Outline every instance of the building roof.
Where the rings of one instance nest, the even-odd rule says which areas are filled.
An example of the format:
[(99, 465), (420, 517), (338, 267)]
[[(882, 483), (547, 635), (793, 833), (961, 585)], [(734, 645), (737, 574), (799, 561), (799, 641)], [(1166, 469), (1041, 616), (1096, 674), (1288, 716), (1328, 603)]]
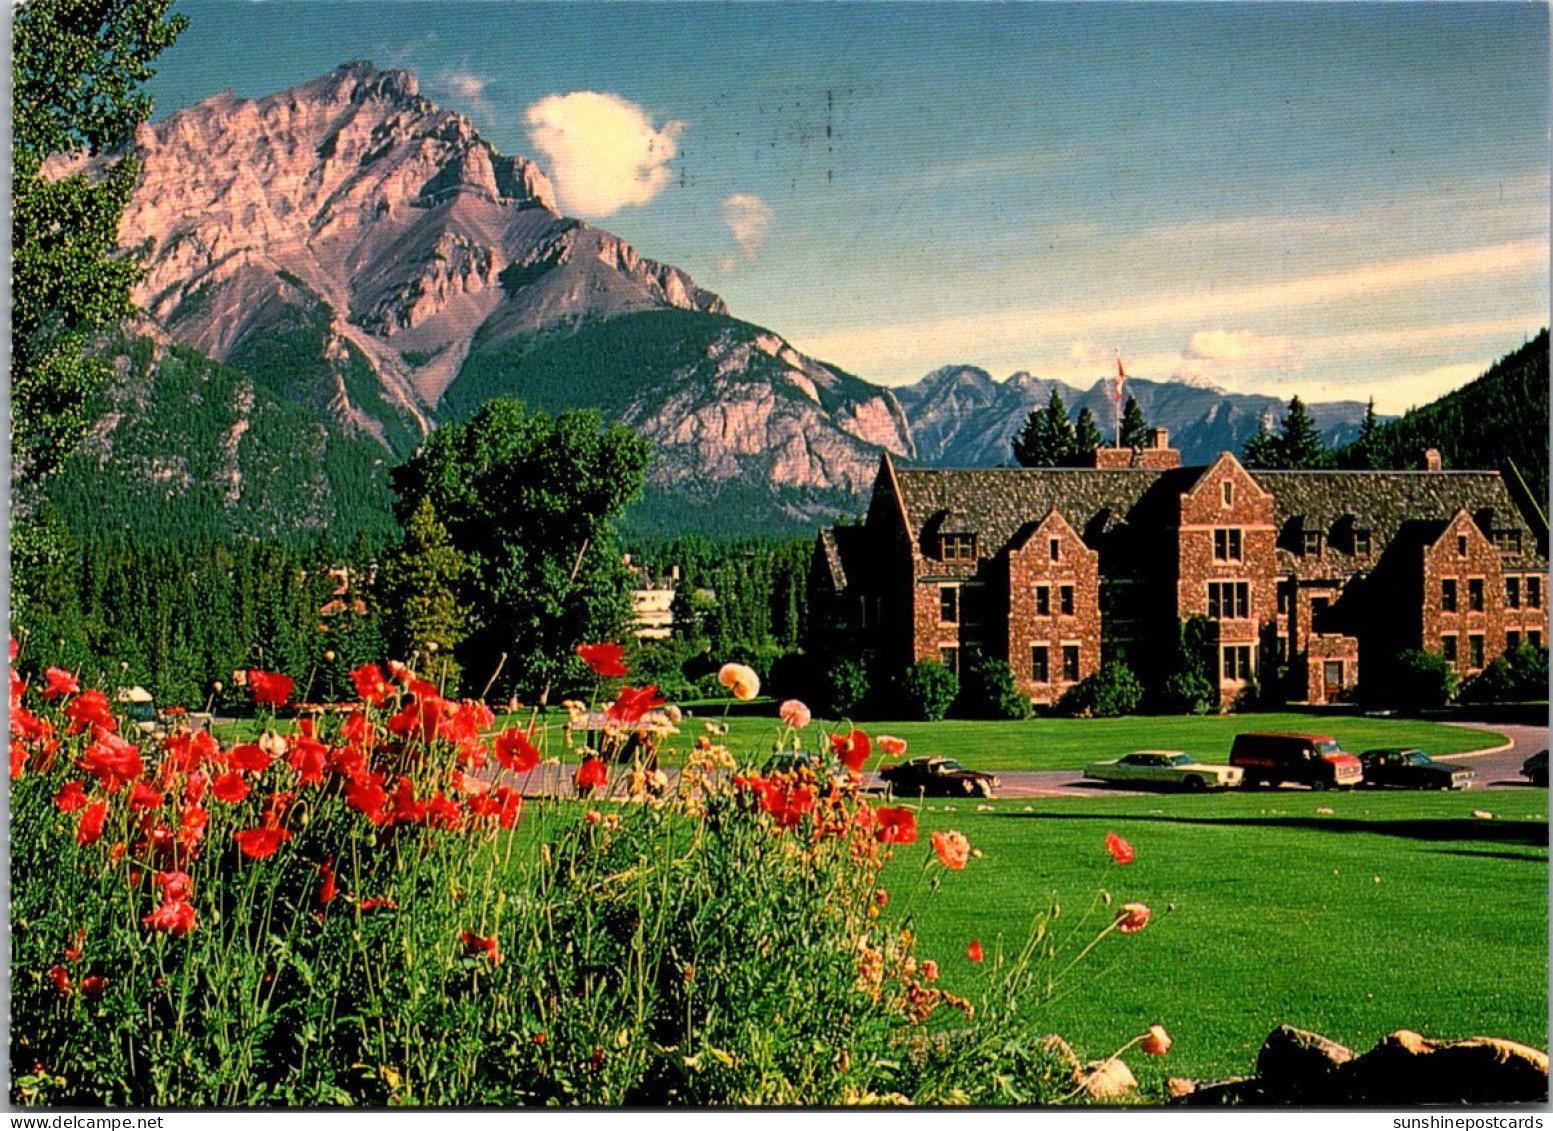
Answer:
[(847, 566), (850, 561), (855, 565), (863, 561), (867, 552), (865, 528), (858, 526), (845, 526), (821, 529), (819, 540), (819, 545), (833, 590), (839, 593), (847, 587)]

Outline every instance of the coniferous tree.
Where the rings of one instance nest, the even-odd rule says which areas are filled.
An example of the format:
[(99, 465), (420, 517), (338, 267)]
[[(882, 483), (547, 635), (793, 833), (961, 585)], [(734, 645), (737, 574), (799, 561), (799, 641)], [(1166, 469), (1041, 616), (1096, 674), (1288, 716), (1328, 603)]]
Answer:
[(1341, 466), (1347, 469), (1372, 470), (1381, 467), (1380, 455), (1378, 448), (1380, 426), (1375, 411), (1375, 403), (1372, 395), (1368, 402), (1359, 435), (1352, 444), (1339, 452), (1338, 459)]
[(1121, 432), (1119, 446), (1138, 450), (1143, 448), (1147, 442), (1148, 425), (1140, 406), (1135, 397), (1128, 395), (1124, 407), (1121, 422)]
[(1074, 462), (1082, 461), (1104, 444), (1104, 440), (1090, 409), (1086, 406), (1080, 410), (1075, 427), (1071, 457)]
[(459, 671), (452, 652), (464, 639), (467, 621), (459, 600), (459, 589), (467, 558), (453, 545), (429, 495), (421, 497), (407, 524), (403, 542), (384, 562), (382, 588), (386, 622), (386, 643), (395, 657), (408, 661), (429, 657), (431, 670), (443, 682), (447, 694), (456, 693)]
[(1281, 421), (1282, 432), (1278, 440), (1282, 467), (1295, 470), (1317, 469), (1326, 466), (1328, 461), (1325, 446), (1308, 410), (1297, 394), (1291, 399), (1288, 412)]
[(1269, 431), (1265, 416), (1259, 420), (1257, 432), (1243, 445), (1240, 461), (1246, 468), (1256, 470), (1268, 470), (1280, 467), (1282, 458), (1277, 438)]
[(1033, 409), (1013, 441), (1013, 453), (1017, 462), (1023, 467), (1060, 467), (1070, 456), (1074, 443), (1074, 430), (1059, 392), (1054, 386), (1045, 409)]

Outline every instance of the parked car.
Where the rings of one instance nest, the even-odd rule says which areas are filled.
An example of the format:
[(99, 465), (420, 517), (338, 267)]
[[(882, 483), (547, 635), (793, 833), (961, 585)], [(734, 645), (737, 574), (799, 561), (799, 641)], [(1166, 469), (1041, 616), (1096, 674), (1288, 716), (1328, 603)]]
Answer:
[(1195, 792), (1213, 788), (1227, 788), (1240, 784), (1243, 771), (1233, 766), (1201, 763), (1185, 752), (1162, 750), (1139, 750), (1116, 760), (1095, 763), (1085, 767), (1084, 776), (1093, 780), (1129, 784), (1146, 784), (1175, 787)]
[(1248, 733), (1235, 736), (1229, 763), (1243, 769), (1246, 787), (1275, 786), (1288, 782), (1308, 785), (1311, 789), (1350, 788), (1359, 785), (1363, 779), (1363, 768), (1360, 760), (1343, 750), (1334, 737), (1322, 735), (1271, 733)]
[(1522, 765), (1521, 774), (1530, 780), (1533, 785), (1544, 787), (1548, 787), (1548, 750), (1544, 749), (1530, 756)]
[(942, 757), (923, 757), (882, 768), (878, 773), (896, 795), (911, 796), (991, 797), (1001, 783), (996, 776), (968, 769), (956, 760)]
[(1365, 786), (1417, 789), (1466, 789), (1476, 780), (1476, 773), (1464, 767), (1432, 760), (1423, 750), (1415, 748), (1383, 748), (1364, 751), (1359, 755), (1363, 768), (1363, 782)]

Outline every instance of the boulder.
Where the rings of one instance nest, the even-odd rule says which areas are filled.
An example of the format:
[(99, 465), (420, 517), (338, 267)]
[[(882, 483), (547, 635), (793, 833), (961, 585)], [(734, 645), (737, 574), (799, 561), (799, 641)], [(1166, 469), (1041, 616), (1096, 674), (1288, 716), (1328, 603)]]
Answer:
[(1489, 1104), (1546, 1102), (1549, 1094), (1547, 1054), (1534, 1048), (1499, 1038), (1475, 1037), (1452, 1041), (1432, 1040), (1412, 1031), (1400, 1030), (1387, 1036), (1370, 1051), (1343, 1065), (1335, 1081), (1341, 1091), (1339, 1101), (1381, 1105), (1418, 1104)]
[(1082, 1091), (1091, 1098), (1099, 1100), (1119, 1099), (1137, 1088), (1137, 1081), (1130, 1069), (1119, 1059), (1114, 1057), (1108, 1060), (1091, 1062), (1077, 1073), (1076, 1081)]
[(1354, 1051), (1315, 1033), (1282, 1024), (1269, 1035), (1259, 1052), (1256, 1065), (1258, 1084), (1272, 1102), (1319, 1102), (1333, 1093), (1339, 1068), (1356, 1058)]

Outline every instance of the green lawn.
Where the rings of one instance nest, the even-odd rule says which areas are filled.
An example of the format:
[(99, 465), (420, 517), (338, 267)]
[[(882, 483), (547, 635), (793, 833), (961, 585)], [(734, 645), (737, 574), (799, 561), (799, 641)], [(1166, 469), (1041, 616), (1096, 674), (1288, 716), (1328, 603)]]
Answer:
[[(1004, 800), (990, 805), (929, 803), (921, 815), (921, 839), (891, 864), (892, 902), (910, 899), (933, 829), (958, 828), (984, 853), (962, 873), (944, 873), (940, 890), (917, 897), (923, 955), (939, 957), (948, 989), (971, 986), (984, 970), (965, 959), (966, 941), (978, 937), (989, 955), (1023, 941), (1035, 913), (1058, 902), (1057, 934), (1070, 958), (1109, 921), (1114, 910), (1095, 903), (1102, 888), (1120, 902), (1143, 901), (1156, 912), (1147, 929), (1130, 937), (1114, 933), (1059, 982), (1056, 998), (1031, 1019), (1031, 1028), (1064, 1034), (1084, 1055), (1102, 1057), (1151, 1024), (1163, 1024), (1177, 1040), (1174, 1050), (1158, 1061), (1133, 1051), (1127, 1058), (1146, 1086), (1174, 1074), (1201, 1078), (1250, 1073), (1261, 1041), (1280, 1022), (1308, 1028), (1363, 1050), (1393, 1029), (1411, 1028), (1433, 1037), (1505, 1036), (1546, 1049), (1548, 1006), (1547, 792), (1529, 789), (1457, 794), (1320, 794), (1286, 789), (1275, 794)], [(1113, 864), (1103, 845), (1108, 831), (1132, 842), (1138, 859), (1126, 867)]]

